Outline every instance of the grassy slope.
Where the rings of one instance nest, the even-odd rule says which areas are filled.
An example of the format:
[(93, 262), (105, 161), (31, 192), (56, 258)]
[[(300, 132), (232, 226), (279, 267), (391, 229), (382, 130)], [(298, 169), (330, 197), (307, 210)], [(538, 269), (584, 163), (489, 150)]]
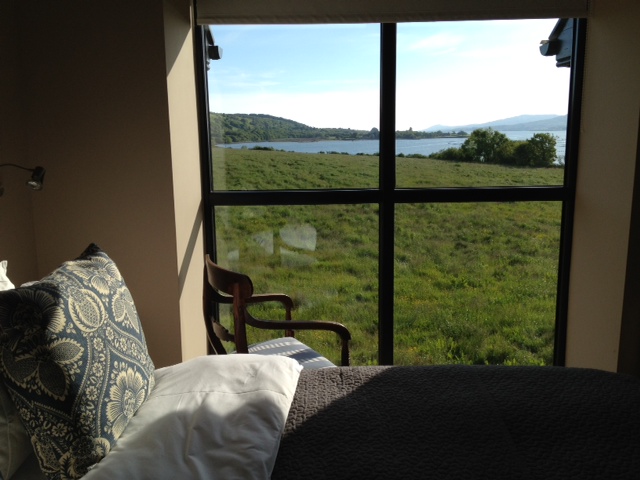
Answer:
[[(560, 204), (531, 202), (499, 204), (409, 204), (397, 206), (395, 299), (396, 364), (465, 363), (520, 364), (550, 364), (552, 359), (558, 248), (560, 227)], [(352, 357), (354, 365), (377, 363), (377, 319), (378, 205), (331, 205), (327, 206), (224, 207), (216, 210), (220, 262), (249, 274), (258, 292), (283, 291), (292, 295), (297, 306), (294, 319), (334, 319), (346, 324), (353, 334)], [(377, 186), (377, 158), (343, 155), (302, 154), (283, 152), (214, 149), (216, 189), (364, 188)], [(562, 169), (525, 169), (421, 159), (398, 159), (398, 185), (403, 187), (426, 186), (466, 186), (562, 184)], [(324, 333), (299, 336), (335, 361), (339, 356), (332, 336)], [(281, 313), (276, 308), (256, 310), (256, 317), (274, 318)], [(266, 338), (262, 332), (252, 332), (252, 340)]]

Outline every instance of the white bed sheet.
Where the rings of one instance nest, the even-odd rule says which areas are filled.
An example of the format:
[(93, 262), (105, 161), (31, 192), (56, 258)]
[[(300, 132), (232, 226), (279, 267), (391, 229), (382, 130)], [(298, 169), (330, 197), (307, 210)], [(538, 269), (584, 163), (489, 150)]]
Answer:
[(244, 355), (212, 356), (201, 357), (176, 365), (156, 370), (156, 386), (148, 399), (134, 416), (110, 453), (83, 477), (87, 480), (176, 479), (268, 479), (274, 466), (281, 436), (302, 367), (295, 360), (278, 356), (269, 357), (248, 354)]

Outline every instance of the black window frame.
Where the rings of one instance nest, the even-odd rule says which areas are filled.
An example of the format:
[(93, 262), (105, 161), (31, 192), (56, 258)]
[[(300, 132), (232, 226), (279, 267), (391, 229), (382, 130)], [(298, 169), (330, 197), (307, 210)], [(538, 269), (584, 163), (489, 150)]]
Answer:
[(213, 191), (212, 146), (210, 138), (207, 71), (208, 65), (207, 50), (213, 40), (204, 26), (197, 26), (195, 33), (195, 50), (204, 227), (205, 252), (215, 257), (215, 221), (214, 208), (218, 206), (359, 204), (374, 203), (379, 205), (379, 247), (378, 364), (393, 365), (394, 338), (394, 247), (395, 205), (406, 203), (429, 203), (562, 201), (554, 348), (554, 366), (565, 366), (570, 266), (577, 171), (586, 23), (586, 19), (571, 19), (574, 23), (574, 35), (570, 82), (564, 175), (564, 184), (559, 186), (424, 188), (396, 188), (395, 116), (397, 23), (381, 23), (380, 102), (380, 128), (379, 187), (367, 189), (287, 190), (252, 191)]

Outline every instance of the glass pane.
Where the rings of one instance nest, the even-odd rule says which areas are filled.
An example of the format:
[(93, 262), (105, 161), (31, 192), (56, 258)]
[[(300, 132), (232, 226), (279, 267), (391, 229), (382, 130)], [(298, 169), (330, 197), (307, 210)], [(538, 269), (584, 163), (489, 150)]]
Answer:
[[(558, 20), (539, 20), (413, 23), (398, 25), (397, 70), (397, 128), (396, 139), (398, 187), (423, 187), (490, 186), (562, 184), (570, 73), (569, 68), (557, 68), (554, 57), (542, 57), (538, 47), (542, 39), (548, 38)], [(492, 163), (493, 169), (482, 169)]]
[[(328, 320), (340, 322), (347, 326), (352, 334), (351, 357), (353, 366), (377, 363), (378, 241), (378, 205), (359, 205), (297, 206), (244, 206), (215, 208), (216, 235), (218, 262), (225, 267), (251, 276), (256, 293), (286, 293), (291, 296), (296, 307), (292, 318), (300, 320)], [(340, 351), (336, 334), (328, 332), (300, 332), (295, 336), (336, 363), (340, 364)], [(255, 317), (266, 319), (283, 319), (284, 311), (276, 305), (270, 304), (264, 306), (253, 306), (251, 311)], [(282, 335), (282, 332), (269, 332), (251, 329), (248, 342), (253, 343)], [(222, 319), (230, 329), (232, 316), (227, 308)]]
[(561, 204), (557, 202), (524, 202), (520, 203), (452, 204), (406, 204), (397, 206), (395, 296), (395, 364), (431, 364), (452, 363), (475, 364), (552, 365), (555, 319), (558, 259), (561, 217)]
[(216, 26), (210, 26), (216, 42), (223, 50), (222, 59), (209, 62), (208, 74), (214, 166), (214, 190), (245, 190), (355, 188), (370, 188), (378, 186), (379, 48), (379, 25)]

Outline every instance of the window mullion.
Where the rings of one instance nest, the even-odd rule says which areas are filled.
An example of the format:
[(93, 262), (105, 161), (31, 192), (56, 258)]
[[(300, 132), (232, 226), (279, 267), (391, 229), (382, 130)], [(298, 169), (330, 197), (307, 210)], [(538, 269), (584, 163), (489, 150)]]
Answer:
[(554, 351), (554, 366), (565, 366), (567, 331), (569, 288), (573, 234), (573, 229), (578, 160), (578, 151), (580, 131), (581, 105), (585, 47), (587, 19), (573, 19), (574, 25), (574, 35), (571, 65), (571, 82), (569, 98), (569, 106), (564, 178), (564, 187), (567, 191), (566, 199), (563, 204), (559, 260)]
[(379, 224), (379, 320), (378, 324), (379, 346), (378, 356), (380, 365), (393, 365), (394, 323), (394, 273), (395, 215), (394, 192), (396, 185), (395, 145), (396, 85), (396, 38), (397, 28), (396, 24), (381, 24), (380, 128), (380, 173), (379, 178), (381, 193)]

